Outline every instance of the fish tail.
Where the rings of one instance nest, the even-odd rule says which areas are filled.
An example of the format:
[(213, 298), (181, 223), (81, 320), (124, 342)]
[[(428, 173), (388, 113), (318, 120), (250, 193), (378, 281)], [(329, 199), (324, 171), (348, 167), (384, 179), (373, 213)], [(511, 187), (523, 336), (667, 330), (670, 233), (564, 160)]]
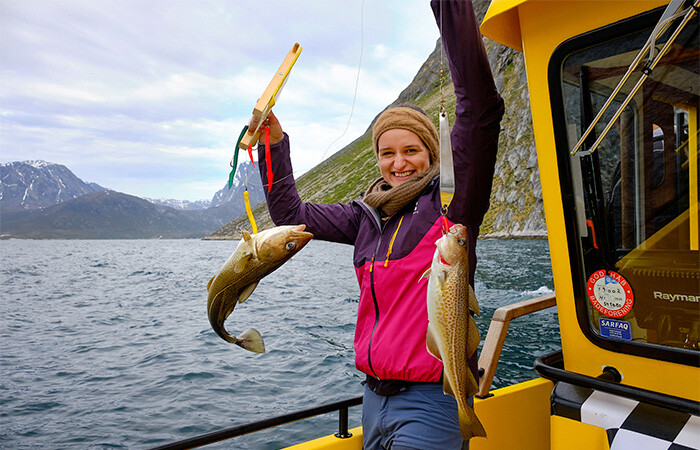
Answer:
[(486, 437), (486, 431), (472, 408), (467, 404), (459, 402), (458, 409), (458, 414), (459, 422), (462, 438), (466, 441), (475, 436)]
[(235, 344), (243, 348), (252, 352), (261, 353), (265, 353), (265, 349), (264, 342), (261, 335), (257, 330), (253, 328), (249, 328), (243, 332), (238, 336), (235, 337)]

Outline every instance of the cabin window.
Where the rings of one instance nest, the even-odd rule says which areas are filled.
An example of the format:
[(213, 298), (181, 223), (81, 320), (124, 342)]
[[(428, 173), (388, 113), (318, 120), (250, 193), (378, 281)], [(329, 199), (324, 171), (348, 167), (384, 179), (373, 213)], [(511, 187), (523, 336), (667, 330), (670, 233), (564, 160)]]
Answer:
[[(606, 102), (650, 35), (661, 11), (650, 13), (568, 41), (557, 50), (550, 65), (550, 84), (560, 166), (567, 167), (560, 172), (573, 262), (579, 323), (592, 341), (606, 348), (697, 365), (700, 343), (700, 220), (698, 209), (698, 120), (700, 65), (698, 58), (698, 15), (686, 25), (648, 78), (615, 120), (615, 115), (640, 77), (646, 57), (613, 100), (578, 153), (570, 157), (571, 150)], [(678, 24), (678, 19), (656, 42), (655, 48), (660, 50)], [(612, 120), (612, 127), (594, 152), (588, 151)]]

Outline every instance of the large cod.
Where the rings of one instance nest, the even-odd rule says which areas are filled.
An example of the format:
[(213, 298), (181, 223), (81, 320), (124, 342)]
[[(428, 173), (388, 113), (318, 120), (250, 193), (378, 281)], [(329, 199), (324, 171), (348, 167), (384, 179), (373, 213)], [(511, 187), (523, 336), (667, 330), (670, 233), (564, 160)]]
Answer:
[(313, 234), (304, 231), (305, 225), (281, 226), (259, 232), (253, 235), (243, 230), (243, 237), (234, 251), (219, 271), (209, 282), (207, 286), (208, 293), (207, 312), (212, 329), (223, 339), (252, 352), (265, 353), (264, 342), (259, 332), (253, 328), (249, 328), (236, 337), (229, 334), (224, 327), (224, 323), (237, 304), (245, 301), (253, 292), (260, 280), (281, 266), (300, 250), (313, 238)]
[(436, 242), (436, 248), (431, 267), (423, 276), (428, 278), (427, 308), (429, 322), (426, 335), (426, 343), (428, 351), (443, 363), (443, 389), (445, 393), (455, 398), (457, 402), (460, 428), (463, 438), (467, 440), (474, 436), (487, 436), (483, 426), (468, 403), (468, 397), (474, 395), (478, 390), (478, 384), (468, 365), (468, 359), (476, 350), (480, 340), (476, 324), (469, 311), (479, 314), (479, 307), (473, 289), (469, 283), (468, 242), (466, 227), (456, 224)]

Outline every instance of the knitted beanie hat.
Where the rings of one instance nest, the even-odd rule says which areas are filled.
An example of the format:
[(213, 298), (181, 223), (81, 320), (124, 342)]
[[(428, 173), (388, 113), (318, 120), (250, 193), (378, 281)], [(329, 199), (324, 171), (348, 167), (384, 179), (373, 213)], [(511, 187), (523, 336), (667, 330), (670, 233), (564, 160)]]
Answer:
[(414, 133), (420, 138), (427, 148), (430, 155), (430, 163), (433, 164), (439, 161), (439, 142), (438, 131), (434, 125), (424, 112), (417, 108), (402, 106), (386, 109), (376, 120), (372, 130), (373, 136), (373, 144), (375, 153), (378, 157), (378, 141), (380, 136), (385, 132), (392, 129), (405, 129)]
[(378, 141), (381, 134), (391, 129), (405, 129), (414, 133), (423, 141), (430, 155), (430, 166), (428, 170), (413, 177), (400, 185), (392, 187), (382, 176), (375, 180), (366, 191), (363, 200), (369, 206), (380, 209), (387, 215), (391, 216), (399, 211), (420, 194), (435, 176), (439, 175), (439, 141), (437, 129), (426, 115), (421, 110), (410, 107), (396, 107), (384, 111), (377, 119), (373, 127), (373, 142), (375, 154), (378, 158)]

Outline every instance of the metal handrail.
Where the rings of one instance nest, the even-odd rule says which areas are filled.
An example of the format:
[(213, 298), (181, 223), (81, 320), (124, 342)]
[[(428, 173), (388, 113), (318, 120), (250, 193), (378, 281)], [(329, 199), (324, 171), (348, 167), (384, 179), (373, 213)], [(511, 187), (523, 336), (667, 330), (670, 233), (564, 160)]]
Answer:
[(339, 411), (339, 431), (334, 435), (342, 439), (351, 437), (352, 435), (348, 430), (348, 408), (354, 406), (362, 404), (363, 397), (361, 396), (327, 404), (259, 421), (209, 433), (156, 447), (152, 450), (179, 450), (190, 449), (206, 445), (273, 427), (320, 415), (335, 411)]
[[(237, 426), (201, 435), (153, 448), (152, 450), (178, 450), (191, 449), (262, 430), (339, 410), (339, 429), (335, 436), (339, 438), (348, 438), (352, 436), (348, 429), (348, 408), (362, 404), (363, 396), (348, 399), (247, 424)], [(513, 319), (554, 306), (556, 305), (555, 294), (549, 294), (498, 308), (494, 313), (484, 344), (479, 361), (479, 366), (482, 371), (477, 397), (484, 397), (488, 396), (510, 322)]]
[(558, 350), (541, 356), (536, 359), (534, 369), (543, 377), (556, 382), (560, 381), (579, 386), (600, 391), (668, 409), (695, 415), (700, 412), (700, 403), (696, 401), (644, 389), (629, 385), (625, 385), (618, 382), (593, 377), (569, 371), (564, 368), (562, 351)]
[(478, 364), (480, 372), (479, 389), (476, 396), (482, 398), (488, 397), (491, 386), (510, 323), (512, 319), (533, 313), (556, 305), (556, 299), (555, 294), (549, 294), (498, 308), (494, 313), (483, 345)]

